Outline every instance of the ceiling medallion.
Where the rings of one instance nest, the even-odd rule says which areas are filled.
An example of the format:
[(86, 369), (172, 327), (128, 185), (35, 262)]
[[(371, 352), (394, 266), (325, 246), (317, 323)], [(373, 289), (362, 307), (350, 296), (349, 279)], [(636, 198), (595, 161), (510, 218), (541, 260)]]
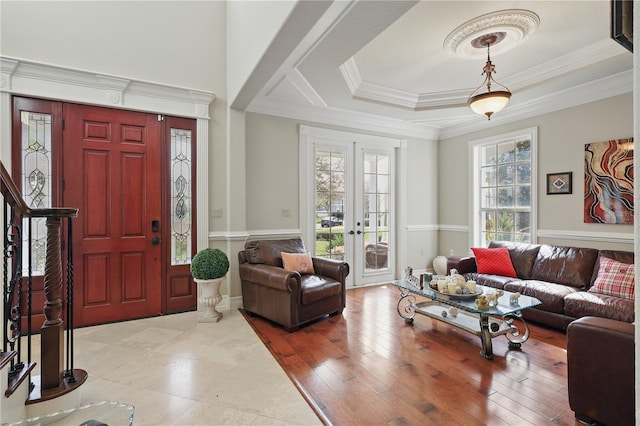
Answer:
[(472, 45), (473, 41), (488, 33), (504, 33), (503, 39), (492, 50), (494, 56), (509, 50), (533, 33), (537, 28), (540, 22), (538, 15), (530, 11), (521, 9), (509, 9), (494, 12), (483, 15), (466, 22), (455, 29), (444, 39), (443, 49), (452, 56), (469, 59), (476, 59), (484, 56), (484, 51)]

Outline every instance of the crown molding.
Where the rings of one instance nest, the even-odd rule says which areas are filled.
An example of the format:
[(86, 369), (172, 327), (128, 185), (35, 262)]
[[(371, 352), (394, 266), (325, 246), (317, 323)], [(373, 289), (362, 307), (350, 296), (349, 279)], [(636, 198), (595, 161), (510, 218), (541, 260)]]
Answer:
[(322, 108), (311, 106), (289, 105), (263, 99), (256, 99), (248, 106), (247, 111), (257, 113), (299, 120), (309, 123), (319, 123), (387, 134), (398, 136), (412, 137), (433, 140), (438, 140), (440, 133), (439, 127), (417, 125), (403, 120), (377, 115), (330, 107)]
[(1, 73), (0, 91), (23, 95), (41, 97), (49, 97), (62, 100), (94, 104), (103, 106), (148, 111), (194, 118), (209, 119), (209, 106), (216, 96), (210, 92), (177, 86), (169, 85), (105, 74), (74, 68), (17, 58), (0, 56), (0, 69)]
[[(416, 110), (462, 106), (466, 106), (468, 97), (473, 88), (450, 91), (423, 93), (416, 93), (393, 88), (363, 80), (353, 56), (340, 67), (340, 72), (352, 96), (366, 101), (380, 102), (403, 108)], [(624, 54), (628, 54), (622, 47), (616, 46), (610, 39), (604, 39), (597, 42), (550, 61), (531, 67), (525, 71), (502, 79), (504, 84), (509, 87), (515, 93), (526, 88), (538, 86), (559, 77), (596, 63), (603, 62)]]

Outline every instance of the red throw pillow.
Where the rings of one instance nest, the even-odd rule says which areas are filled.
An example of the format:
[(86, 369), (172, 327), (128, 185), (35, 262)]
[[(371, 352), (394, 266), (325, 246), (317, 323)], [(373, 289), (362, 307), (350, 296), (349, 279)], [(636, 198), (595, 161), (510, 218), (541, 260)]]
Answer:
[(507, 248), (472, 248), (476, 261), (478, 273), (496, 275), (517, 278), (517, 275), (514, 268)]

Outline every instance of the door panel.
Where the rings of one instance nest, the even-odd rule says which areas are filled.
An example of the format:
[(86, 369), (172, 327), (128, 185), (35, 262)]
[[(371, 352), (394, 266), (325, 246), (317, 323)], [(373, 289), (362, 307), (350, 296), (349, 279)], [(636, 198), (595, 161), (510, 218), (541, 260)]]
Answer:
[(65, 189), (64, 204), (82, 206), (74, 225), (74, 264), (83, 266), (75, 272), (75, 313), (76, 325), (81, 325), (161, 314), (161, 246), (152, 244), (151, 240), (158, 232), (152, 232), (151, 223), (161, 219), (161, 125), (155, 115), (94, 107), (65, 104), (64, 109), (65, 122), (63, 155)]
[(196, 253), (196, 195), (196, 158), (195, 154), (196, 120), (172, 117), (166, 117), (164, 121), (165, 128), (164, 139), (166, 143), (164, 164), (166, 168), (165, 177), (166, 188), (163, 209), (163, 221), (165, 225), (162, 229), (165, 281), (163, 308), (165, 312), (178, 312), (195, 308), (197, 304), (197, 287), (193, 281), (190, 269), (191, 258)]

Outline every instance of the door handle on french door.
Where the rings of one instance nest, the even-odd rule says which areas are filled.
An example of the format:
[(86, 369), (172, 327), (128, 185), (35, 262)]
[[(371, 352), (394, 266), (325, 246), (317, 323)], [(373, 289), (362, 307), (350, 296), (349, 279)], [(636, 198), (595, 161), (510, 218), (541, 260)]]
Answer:
[(349, 230), (349, 235), (354, 235), (355, 233), (352, 229), (350, 232)]
[(362, 234), (362, 232), (363, 231), (359, 230), (356, 232), (358, 235)]

